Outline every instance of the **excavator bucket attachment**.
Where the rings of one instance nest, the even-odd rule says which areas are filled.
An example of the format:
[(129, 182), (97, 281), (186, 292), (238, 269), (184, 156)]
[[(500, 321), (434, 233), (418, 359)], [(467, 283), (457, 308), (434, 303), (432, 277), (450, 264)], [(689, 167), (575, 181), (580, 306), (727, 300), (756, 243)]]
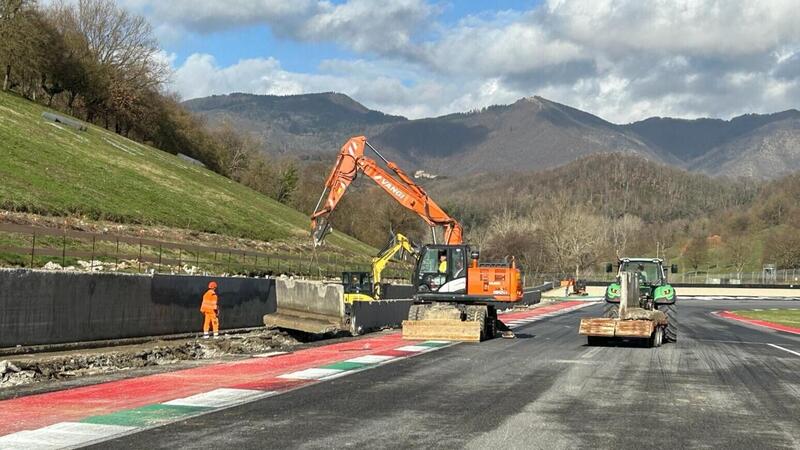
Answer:
[(481, 327), (479, 323), (472, 321), (450, 320), (419, 320), (413, 321), (407, 320), (402, 322), (402, 331), (403, 339), (414, 340), (443, 340), (454, 341), (477, 342), (481, 342)]
[(320, 217), (315, 220), (312, 225), (312, 237), (315, 248), (323, 244), (325, 238), (332, 230), (330, 223), (324, 218)]

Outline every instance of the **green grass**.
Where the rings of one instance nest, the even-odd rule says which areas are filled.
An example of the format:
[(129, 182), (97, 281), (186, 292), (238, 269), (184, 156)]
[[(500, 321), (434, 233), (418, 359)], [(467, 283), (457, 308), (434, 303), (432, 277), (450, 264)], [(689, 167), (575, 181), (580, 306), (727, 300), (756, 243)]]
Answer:
[[(93, 219), (135, 224), (160, 225), (275, 242), (309, 242), (309, 217), (237, 183), (203, 168), (188, 163), (173, 155), (132, 141), (93, 125), (87, 132), (81, 132), (66, 126), (45, 121), (40, 115), (48, 108), (7, 93), (0, 94), (0, 209), (56, 216), (80, 215)], [(373, 255), (376, 249), (340, 233), (335, 233), (327, 240), (331, 245), (358, 255)]]
[(793, 327), (800, 328), (800, 309), (769, 309), (771, 310), (755, 311), (749, 310), (733, 311), (733, 313), (747, 318), (766, 321)]

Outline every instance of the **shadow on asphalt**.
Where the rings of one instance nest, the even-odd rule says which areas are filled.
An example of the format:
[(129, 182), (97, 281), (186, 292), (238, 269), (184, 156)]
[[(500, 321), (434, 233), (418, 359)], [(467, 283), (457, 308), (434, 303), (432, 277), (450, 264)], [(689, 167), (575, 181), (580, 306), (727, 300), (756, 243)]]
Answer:
[(515, 338), (518, 339), (529, 339), (534, 338), (537, 336), (533, 334), (521, 333), (515, 333)]

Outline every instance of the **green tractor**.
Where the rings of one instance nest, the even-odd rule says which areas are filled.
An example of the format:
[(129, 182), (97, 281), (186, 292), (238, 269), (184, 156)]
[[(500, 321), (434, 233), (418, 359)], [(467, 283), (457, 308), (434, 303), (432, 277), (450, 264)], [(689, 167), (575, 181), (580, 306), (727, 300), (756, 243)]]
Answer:
[[(662, 259), (654, 258), (621, 258), (618, 262), (618, 274), (624, 272), (635, 273), (639, 279), (639, 299), (640, 307), (647, 310), (660, 310), (668, 317), (668, 324), (664, 331), (664, 341), (674, 342), (677, 340), (678, 328), (676, 302), (677, 297), (675, 290), (667, 281), (667, 273)], [(619, 318), (619, 309), (621, 290), (619, 277), (607, 287), (605, 294), (606, 307), (604, 313), (605, 318)], [(678, 267), (674, 263), (670, 268), (670, 273), (677, 273)], [(606, 267), (606, 273), (612, 273), (613, 265), (609, 263)]]

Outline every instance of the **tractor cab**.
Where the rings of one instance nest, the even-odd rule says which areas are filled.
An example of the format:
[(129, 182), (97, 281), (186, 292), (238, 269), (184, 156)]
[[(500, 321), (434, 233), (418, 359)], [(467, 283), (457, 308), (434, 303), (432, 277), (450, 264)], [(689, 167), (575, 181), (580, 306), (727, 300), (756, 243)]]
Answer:
[[(618, 303), (621, 289), (619, 282), (620, 276), (623, 272), (634, 273), (638, 277), (640, 294), (642, 302), (653, 301), (660, 304), (670, 304), (675, 302), (674, 290), (667, 280), (667, 272), (664, 267), (664, 261), (659, 258), (621, 258), (618, 263), (618, 275), (616, 281), (611, 283), (607, 289), (605, 297), (607, 302)], [(671, 268), (671, 273), (677, 273), (677, 266), (673, 264)], [(607, 272), (611, 271), (610, 264), (606, 268)]]

